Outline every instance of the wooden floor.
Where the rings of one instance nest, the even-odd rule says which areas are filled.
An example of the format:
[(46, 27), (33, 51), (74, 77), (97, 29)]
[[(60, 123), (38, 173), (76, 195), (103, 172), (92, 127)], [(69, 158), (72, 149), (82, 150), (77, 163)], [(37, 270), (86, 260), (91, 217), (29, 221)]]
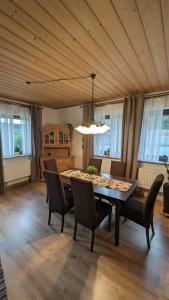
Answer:
[(27, 184), (26, 185), (8, 190), (4, 195), (0, 197), (0, 249), (8, 293), (9, 300), (25, 300), (29, 299), (34, 300), (52, 299), (56, 300), (69, 299), (73, 300), (77, 299), (92, 300), (126, 299), (131, 300), (144, 299), (169, 299), (169, 220), (161, 216), (160, 212), (161, 206), (161, 201), (157, 202), (154, 221), (156, 234), (151, 243), (151, 250), (147, 253), (147, 248), (144, 229), (137, 225), (129, 221), (125, 223), (121, 222), (120, 245), (117, 249), (114, 245), (114, 215), (112, 222), (112, 233), (107, 232), (107, 221), (96, 231), (95, 252), (91, 253), (89, 250), (90, 232), (79, 225), (78, 232), (78, 239), (75, 243), (72, 239), (74, 213), (73, 211), (66, 216), (64, 233), (60, 235), (60, 218), (57, 214), (52, 216), (52, 227), (47, 226), (48, 207), (45, 201), (46, 197), (45, 186), (42, 184), (35, 185)]

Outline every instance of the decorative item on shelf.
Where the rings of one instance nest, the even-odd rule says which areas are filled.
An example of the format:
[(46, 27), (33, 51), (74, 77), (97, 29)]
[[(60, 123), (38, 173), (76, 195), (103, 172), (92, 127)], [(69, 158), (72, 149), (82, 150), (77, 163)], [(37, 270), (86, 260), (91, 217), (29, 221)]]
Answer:
[(92, 84), (92, 95), (91, 110), (92, 110), (91, 114), (91, 118), (90, 123), (85, 126), (82, 124), (75, 128), (76, 130), (82, 134), (102, 134), (110, 130), (110, 127), (109, 127), (105, 124), (99, 122), (95, 122), (94, 117), (94, 80), (96, 76), (96, 74), (91, 74)]
[(73, 128), (72, 124), (68, 123), (66, 123), (65, 126), (66, 127), (69, 129), (69, 134), (70, 142), (72, 142), (73, 136)]
[(20, 149), (17, 145), (14, 150), (15, 154), (15, 156), (19, 156), (20, 154)]
[(110, 154), (110, 148), (106, 148), (108, 149), (104, 151), (104, 156), (108, 156), (109, 158)]
[(162, 211), (163, 215), (169, 217), (169, 169), (168, 156), (164, 155), (159, 157), (159, 161), (163, 162), (164, 165), (166, 169), (167, 175), (167, 183), (166, 181), (163, 185), (163, 200), (164, 198), (163, 205), (163, 209)]
[(94, 177), (94, 175), (97, 171), (97, 168), (94, 166), (88, 166), (87, 169), (88, 174), (89, 174), (91, 179), (95, 178)]

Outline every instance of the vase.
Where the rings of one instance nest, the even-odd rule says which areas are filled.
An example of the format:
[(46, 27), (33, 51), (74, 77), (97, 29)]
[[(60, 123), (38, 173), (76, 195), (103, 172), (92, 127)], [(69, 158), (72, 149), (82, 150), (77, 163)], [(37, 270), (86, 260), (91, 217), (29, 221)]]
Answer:
[(95, 175), (93, 174), (89, 174), (89, 177), (87, 177), (91, 180), (94, 180), (95, 179)]
[(169, 217), (169, 182), (165, 182), (167, 183), (164, 183), (163, 188), (163, 201), (164, 199), (163, 204), (163, 213), (168, 215)]

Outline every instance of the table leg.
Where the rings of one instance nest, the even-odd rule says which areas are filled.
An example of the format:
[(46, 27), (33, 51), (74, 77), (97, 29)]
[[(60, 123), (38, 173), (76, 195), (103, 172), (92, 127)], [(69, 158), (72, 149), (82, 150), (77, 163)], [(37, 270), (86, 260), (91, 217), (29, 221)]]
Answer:
[(115, 245), (116, 247), (119, 246), (119, 231), (120, 227), (119, 229), (120, 225), (120, 206), (119, 202), (118, 205), (116, 202), (115, 209)]

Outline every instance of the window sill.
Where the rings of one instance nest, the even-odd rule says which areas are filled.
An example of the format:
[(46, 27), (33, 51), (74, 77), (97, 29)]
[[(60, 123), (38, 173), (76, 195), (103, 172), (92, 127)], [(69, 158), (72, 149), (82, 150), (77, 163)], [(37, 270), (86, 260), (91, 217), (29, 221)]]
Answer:
[[(156, 162), (152, 161), (154, 162), (150, 161), (138, 160), (139, 163), (150, 164), (160, 165), (164, 165), (164, 163), (162, 162)], [(167, 164), (169, 163), (168, 161)]]
[(23, 155), (17, 155), (8, 157), (4, 157), (3, 160), (8, 160), (17, 158), (30, 157), (33, 155), (31, 154), (27, 154)]
[(121, 161), (121, 158), (112, 157), (108, 156), (105, 156), (93, 155), (95, 157), (104, 158), (114, 160)]

